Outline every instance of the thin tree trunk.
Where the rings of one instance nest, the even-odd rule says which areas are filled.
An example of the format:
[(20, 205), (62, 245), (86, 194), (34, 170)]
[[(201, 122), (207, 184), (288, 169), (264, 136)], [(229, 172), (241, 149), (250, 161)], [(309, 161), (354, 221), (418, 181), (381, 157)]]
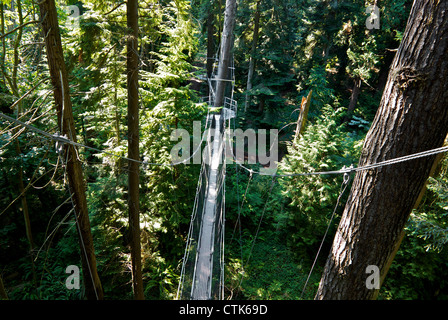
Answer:
[(9, 298), (5, 289), (1, 274), (0, 275), (0, 298), (3, 300), (9, 300)]
[[(21, 207), (24, 219), (26, 236), (28, 241), (30, 252), (30, 257), (34, 282), (36, 281), (36, 277), (33, 254), (34, 244), (32, 235), (28, 204), (26, 196), (26, 191), (23, 182), (23, 164), (21, 159), (18, 169), (18, 175), (17, 179), (18, 183), (18, 192), (20, 195), (21, 203)], [(19, 62), (19, 48), (22, 38), (23, 33), (22, 28), (17, 29), (17, 36), (14, 42), (13, 51), (13, 63), (12, 76), (10, 81), (11, 91), (14, 96), (20, 97), (18, 86), (17, 77)], [(23, 19), (21, 1), (17, 1), (17, 7), (19, 22), (19, 26), (23, 26)], [(16, 104), (16, 109), (17, 118), (19, 118), (22, 113), (22, 101), (19, 99)], [(15, 140), (15, 149), (17, 156), (21, 156), (22, 152), (20, 146), (19, 140)], [(5, 43), (2, 38), (3, 48), (2, 60), (4, 65), (6, 50), (5, 52)], [(4, 20), (3, 3), (2, 6), (2, 31), (4, 34)], [(2, 64), (3, 76), (7, 77), (5, 68)]]
[(222, 107), (224, 103), (224, 97), (229, 75), (229, 70), (231, 58), (231, 51), (233, 44), (233, 32), (235, 23), (236, 11), (236, 0), (226, 0), (226, 6), (223, 31), (221, 41), (221, 47), (219, 59), (219, 64), (218, 69), (215, 99), (214, 103), (214, 107)]
[[(252, 80), (254, 72), (255, 66), (255, 57), (256, 51), (259, 35), (260, 10), (260, 4), (261, 0), (259, 0), (256, 6), (256, 10), (254, 18), (254, 28), (252, 44), (251, 49), (251, 53), (250, 57), (248, 75), (247, 82), (246, 91), (250, 91), (252, 88)], [(245, 113), (250, 104), (250, 100), (251, 95), (248, 93), (246, 93), (245, 102)]]
[[(54, 0), (45, 0), (39, 2), (40, 13), (47, 52), (47, 57), (58, 120), (59, 129), (62, 135), (66, 135), (69, 139), (76, 142), (77, 140), (70, 96), (68, 78), (65, 65), (57, 17), (57, 12)], [(63, 157), (67, 160), (66, 167), (69, 185), (77, 219), (78, 231), (80, 242), (83, 273), (87, 299), (103, 299), (103, 291), (97, 271), (96, 261), (87, 206), (85, 190), (85, 181), (83, 175), (81, 163), (78, 157), (78, 151), (74, 146), (66, 144), (64, 147), (65, 154)]]
[[(2, 73), (2, 77), (4, 82), (6, 81), (5, 76), (5, 64), (6, 56), (5, 58), (6, 52), (6, 45), (5, 40), (6, 40), (3, 36), (1, 40), (2, 42), (2, 54), (0, 58), (0, 66)], [(2, 1), (0, 1), (0, 20), (1, 18), (0, 25), (2, 35), (5, 34), (5, 20), (4, 9), (4, 5)]]
[[(120, 119), (121, 118), (120, 111), (118, 95), (119, 84), (117, 68), (117, 61), (118, 51), (116, 46), (114, 49), (114, 69), (115, 67), (114, 74), (113, 82), (114, 84), (114, 95), (115, 117), (115, 121), (114, 119), (115, 124), (116, 146), (120, 146), (121, 142)], [(117, 178), (121, 174), (122, 160), (121, 158), (117, 158), (116, 163), (116, 168), (115, 170)]]
[[(31, 223), (30, 221), (28, 205), (26, 197), (26, 191), (23, 182), (23, 169), (22, 162), (20, 159), (20, 164), (18, 168), (18, 184), (19, 194), (21, 194), (21, 198), (22, 208), (24, 219), (27, 239), (30, 247), (30, 252), (33, 252), (34, 246), (31, 228)], [(16, 152), (18, 156), (21, 156), (21, 151), (18, 139), (15, 144), (16, 147)]]
[(213, 71), (214, 57), (215, 54), (214, 35), (215, 30), (214, 25), (214, 17), (213, 2), (214, 1), (210, 0), (209, 14), (207, 18), (207, 60), (206, 64), (207, 76), (209, 79), (211, 76)]
[[(2, 37), (2, 62), (1, 68), (2, 74), (4, 78), (9, 86), (12, 94), (18, 98), (21, 96), (18, 91), (17, 80), (17, 76), (19, 60), (19, 48), (22, 37), (23, 32), (21, 27), (17, 29), (17, 36), (14, 42), (13, 49), (13, 65), (11, 77), (7, 74), (5, 66), (6, 46), (5, 41), (5, 37)], [(23, 24), (23, 17), (21, 7), (21, 3), (19, 0), (17, 5), (19, 22), (20, 26), (24, 25)], [(4, 10), (2, 10), (2, 28), (3, 32), (5, 31)], [(11, 10), (14, 10), (14, 2), (10, 3)], [(14, 19), (14, 26), (16, 21)]]
[(344, 122), (348, 122), (350, 119), (355, 109), (358, 99), (362, 82), (363, 81), (359, 78), (355, 78), (351, 96), (350, 99), (349, 105), (347, 111), (347, 113), (345, 117)]
[[(129, 31), (127, 45), (127, 77), (128, 99), (128, 157), (131, 159), (139, 160), (139, 111), (138, 78), (139, 60), (138, 51), (138, 0), (127, 0), (127, 24)], [(144, 299), (143, 283), (141, 268), (140, 218), (139, 209), (139, 164), (135, 161), (129, 161), (128, 190), (129, 224), (132, 267), (132, 275), (134, 298), (140, 300)]]
[[(448, 1), (415, 0), (403, 39), (392, 66), (379, 109), (365, 141), (359, 165), (364, 165), (432, 149), (442, 146), (448, 130)], [(316, 299), (373, 299), (377, 294), (378, 289), (368, 289), (366, 269), (370, 264), (379, 267), (382, 280), (394, 254), (411, 211), (418, 199), (434, 164), (435, 156), (431, 156), (357, 173), (326, 264), (316, 297)]]
[(310, 105), (311, 103), (312, 91), (311, 89), (307, 97), (303, 97), (302, 100), (299, 117), (298, 118), (295, 135), (293, 142), (293, 146), (295, 146), (298, 141), (298, 140), (303, 133), (304, 131), (308, 116)]
[[(20, 97), (18, 89), (17, 79), (17, 75), (19, 62), (19, 48), (22, 37), (23, 31), (21, 27), (18, 31), (16, 39), (14, 43), (13, 57), (13, 61), (14, 65), (13, 64), (12, 81), (13, 86), (12, 90), (14, 94), (18, 97)], [(19, 22), (19, 26), (23, 25), (23, 19), (21, 1), (17, 0), (17, 7)]]
[[(25, 231), (29, 246), (29, 255), (31, 266), (31, 270), (33, 278), (33, 284), (36, 285), (37, 278), (34, 260), (34, 243), (32, 233), (31, 223), (28, 204), (26, 196), (26, 190), (24, 186), (23, 179), (23, 162), (21, 158), (20, 160), (20, 164), (18, 168), (18, 191), (20, 195), (22, 212), (24, 220), (25, 226)], [(15, 142), (16, 153), (20, 158), (22, 154), (18, 138)], [(19, 109), (18, 115), (21, 115), (20, 108)]]

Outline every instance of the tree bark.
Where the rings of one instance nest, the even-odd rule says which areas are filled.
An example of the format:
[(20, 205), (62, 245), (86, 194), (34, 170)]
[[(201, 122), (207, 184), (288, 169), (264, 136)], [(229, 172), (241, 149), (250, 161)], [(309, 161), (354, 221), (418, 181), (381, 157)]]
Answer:
[(302, 134), (303, 134), (308, 117), (309, 110), (311, 102), (312, 93), (311, 89), (307, 97), (302, 97), (302, 101), (299, 115), (298, 119), (294, 138), (293, 142), (293, 146), (295, 146), (298, 141), (298, 140)]
[[(416, 0), (411, 11), (402, 42), (392, 65), (379, 109), (365, 141), (359, 165), (360, 166), (432, 149), (442, 146), (448, 130), (448, 1)], [(378, 289), (368, 289), (366, 285), (367, 276), (366, 269), (368, 265), (375, 265), (379, 268), (382, 280), (396, 248), (408, 217), (420, 194), (430, 173), (436, 157), (431, 156), (371, 170), (358, 172), (353, 183), (351, 193), (345, 208), (330, 251), (315, 299), (372, 299), (377, 295)]]
[[(389, 258), (384, 267), (381, 274), (380, 283), (383, 283), (395, 257), (396, 253), (397, 253), (402, 242), (406, 234), (404, 229), (403, 229), (396, 243), (391, 255), (389, 255)], [(443, 154), (438, 154), (431, 168), (430, 172), (429, 177), (433, 177), (437, 175), (437, 171), (440, 166), (440, 163), (445, 155)], [(426, 181), (412, 209), (418, 209), (422, 200), (427, 189), (427, 181)], [(379, 291), (380, 290), (376, 290), (375, 295), (374, 293), (373, 299), (377, 298)]]
[[(128, 155), (129, 159), (139, 160), (139, 113), (138, 78), (139, 74), (138, 35), (138, 0), (127, 0), (127, 26), (129, 30), (127, 45), (127, 78), (128, 100)], [(140, 300), (144, 299), (143, 283), (141, 268), (140, 218), (139, 207), (139, 163), (135, 161), (129, 161), (128, 188), (129, 223), (132, 269), (132, 277), (134, 296), (135, 299)]]
[[(76, 142), (77, 140), (70, 96), (68, 78), (65, 65), (57, 17), (57, 12), (54, 0), (45, 0), (39, 2), (40, 13), (47, 52), (47, 57), (54, 95), (55, 105), (57, 113), (59, 129), (62, 135), (66, 135), (71, 140)], [(78, 151), (74, 146), (66, 144), (64, 148), (65, 155), (63, 157), (67, 160), (66, 167), (69, 185), (77, 219), (78, 231), (80, 242), (83, 273), (87, 299), (103, 299), (103, 292), (100, 280), (97, 271), (96, 260), (87, 207), (84, 178), (80, 161), (78, 157)]]
[(215, 96), (214, 107), (222, 107), (224, 103), (224, 97), (227, 84), (228, 80), (230, 63), (231, 57), (231, 51), (233, 44), (233, 32), (235, 23), (236, 11), (236, 0), (226, 0), (226, 7), (225, 11), (224, 24), (221, 41), (221, 47), (219, 59), (219, 63), (218, 70)]
[[(250, 91), (253, 87), (252, 82), (255, 66), (255, 57), (256, 51), (259, 35), (260, 11), (260, 4), (261, 0), (259, 0), (256, 6), (256, 10), (254, 18), (254, 28), (252, 44), (251, 49), (251, 54), (249, 63), (249, 67), (247, 81), (246, 91)], [(251, 95), (248, 93), (246, 93), (245, 102), (245, 113), (250, 104), (250, 100)]]

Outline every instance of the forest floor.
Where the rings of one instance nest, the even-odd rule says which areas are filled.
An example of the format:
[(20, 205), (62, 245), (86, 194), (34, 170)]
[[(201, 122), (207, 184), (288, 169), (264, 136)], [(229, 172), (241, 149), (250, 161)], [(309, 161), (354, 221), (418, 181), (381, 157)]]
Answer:
[[(254, 245), (249, 263), (244, 266), (244, 272), (239, 272), (238, 279), (233, 278), (227, 279), (227, 286), (234, 286), (233, 293), (233, 299), (264, 300), (288, 300), (313, 299), (315, 293), (320, 279), (320, 271), (315, 268), (302, 297), (302, 291), (308, 275), (310, 267), (298, 258), (287, 246), (284, 239), (280, 239), (274, 232), (266, 232), (266, 236), (258, 239)], [(234, 246), (229, 249), (230, 261), (236, 261), (232, 258), (238, 256), (240, 250), (239, 246)], [(235, 289), (238, 285), (240, 283), (239, 289)]]

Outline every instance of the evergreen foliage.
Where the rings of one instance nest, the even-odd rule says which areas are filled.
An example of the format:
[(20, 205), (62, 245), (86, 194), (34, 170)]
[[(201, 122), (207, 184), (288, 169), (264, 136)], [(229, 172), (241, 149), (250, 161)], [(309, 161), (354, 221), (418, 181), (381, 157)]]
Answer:
[[(251, 52), (257, 0), (239, 1), (234, 49), (236, 73), (235, 96), (239, 104), (237, 126), (243, 129), (281, 129), (278, 173), (294, 173), (336, 170), (357, 164), (364, 138), (378, 106), (391, 61), (402, 36), (412, 0), (381, 1), (381, 30), (366, 30), (365, 6), (373, 1), (260, 0), (260, 30), (255, 52)], [(241, 167), (229, 163), (226, 173), (226, 295), (240, 299), (300, 299), (302, 290), (339, 195), (342, 177), (333, 175), (277, 178), (271, 191), (272, 177), (251, 175)], [(65, 285), (67, 265), (81, 265), (75, 218), (67, 187), (65, 169), (53, 143), (28, 130), (21, 131), (6, 121), (0, 121), (0, 274), (10, 299), (84, 299), (83, 290), (68, 290)], [(140, 26), (140, 140), (141, 160), (150, 163), (170, 163), (170, 151), (176, 143), (169, 138), (173, 129), (184, 129), (193, 134), (193, 120), (203, 122), (208, 108), (200, 99), (207, 95), (206, 86), (195, 81), (205, 74), (208, 14), (213, 13), (215, 49), (219, 44), (224, 1), (149, 0), (139, 2)], [(126, 99), (126, 6), (119, 1), (67, 1), (80, 8), (79, 28), (72, 28), (64, 2), (58, 2), (58, 14), (79, 142), (123, 157), (127, 156)], [(146, 299), (175, 299), (200, 169), (198, 164), (173, 166), (142, 165), (140, 189), (143, 279)], [(412, 213), (405, 238), (380, 294), (380, 299), (444, 299), (448, 298), (447, 267), (448, 220), (447, 159), (429, 181), (428, 190), (421, 205)], [(79, 154), (86, 179), (86, 192), (99, 273), (106, 299), (132, 299), (127, 211), (127, 161), (80, 147)], [(1, 38), (0, 111), (53, 134), (57, 132), (45, 50), (39, 24), (31, 23)], [(2, 1), (2, 35), (34, 19), (37, 8), (33, 0)], [(312, 299), (345, 201), (343, 196), (317, 265), (302, 299)], [(311, 89), (313, 96), (304, 133), (293, 143), (294, 131), (301, 100)], [(32, 250), (27, 237), (19, 179), (20, 175), (24, 184), (33, 238)], [(251, 55), (255, 61), (252, 90), (245, 89)], [(356, 79), (362, 80), (353, 112), (348, 110)], [(252, 98), (247, 113), (243, 109), (246, 93)], [(245, 164), (256, 172), (261, 166)], [(19, 2), (22, 8), (21, 19), (17, 7)]]

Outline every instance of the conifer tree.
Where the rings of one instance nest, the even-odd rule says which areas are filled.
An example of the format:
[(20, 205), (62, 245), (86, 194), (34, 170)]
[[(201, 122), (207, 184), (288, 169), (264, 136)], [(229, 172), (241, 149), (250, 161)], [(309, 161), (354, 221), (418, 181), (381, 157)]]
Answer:
[[(376, 163), (386, 160), (429, 150), (442, 146), (448, 131), (448, 39), (445, 35), (448, 31), (448, 1), (438, 2), (426, 0), (415, 0), (402, 41), (390, 70), (388, 81), (376, 116), (364, 144), (359, 166)], [(316, 297), (316, 299), (372, 299), (376, 297), (380, 287), (372, 287), (366, 284), (372, 265), (379, 269), (378, 279), (384, 280), (389, 266), (399, 245), (403, 229), (432, 169), (435, 160), (433, 156), (375, 169), (358, 172), (337, 231), (325, 267)]]
[(228, 78), (230, 73), (229, 70), (231, 59), (231, 51), (233, 47), (233, 32), (235, 24), (236, 14), (236, 0), (226, 0), (226, 5), (224, 23), (223, 31), (222, 36), (217, 77), (216, 91), (214, 105), (216, 107), (222, 107), (224, 102), (224, 97)]
[[(60, 133), (76, 143), (77, 140), (76, 131), (74, 123), (69, 87), (68, 77), (64, 60), (58, 22), (55, 0), (44, 0), (39, 3), (40, 13), (47, 52), (47, 59), (52, 83)], [(88, 212), (85, 190), (85, 182), (81, 163), (78, 157), (78, 150), (72, 145), (66, 144), (64, 147), (65, 154), (68, 180), (72, 199), (74, 204), (80, 242), (84, 281), (86, 289), (86, 294), (88, 299), (103, 299), (103, 289), (98, 275), (96, 259)]]
[(138, 79), (139, 75), (138, 32), (138, 4), (137, 0), (127, 0), (127, 25), (129, 29), (127, 44), (127, 78), (128, 100), (128, 158), (136, 161), (129, 161), (128, 190), (128, 199), (129, 221), (130, 239), (134, 298), (140, 300), (144, 299), (142, 274), (141, 267), (141, 249), (140, 230), (139, 177), (139, 147), (139, 104)]

